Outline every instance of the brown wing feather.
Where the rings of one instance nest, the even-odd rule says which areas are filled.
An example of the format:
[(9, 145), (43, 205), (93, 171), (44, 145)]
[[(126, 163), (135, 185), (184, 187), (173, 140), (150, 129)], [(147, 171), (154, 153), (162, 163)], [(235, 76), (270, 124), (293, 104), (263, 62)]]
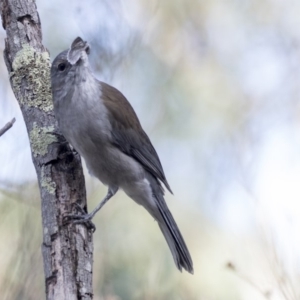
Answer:
[(105, 97), (102, 98), (109, 112), (112, 128), (112, 143), (118, 147), (121, 151), (137, 160), (148, 171), (154, 176), (163, 182), (167, 189), (172, 193), (171, 189), (167, 181), (161, 164), (158, 156), (149, 138), (142, 128), (137, 116), (131, 105), (121, 92), (106, 83), (101, 82), (101, 88)]

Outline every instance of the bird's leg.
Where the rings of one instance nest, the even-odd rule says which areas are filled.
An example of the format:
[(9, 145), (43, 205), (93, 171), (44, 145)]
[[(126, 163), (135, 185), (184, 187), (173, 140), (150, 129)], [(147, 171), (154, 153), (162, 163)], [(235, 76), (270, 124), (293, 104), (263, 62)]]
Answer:
[[(118, 187), (109, 187), (107, 195), (104, 198), (96, 207), (92, 212), (88, 214), (74, 215), (75, 214), (67, 215), (64, 218), (64, 219), (66, 223), (70, 223), (71, 222), (76, 224), (83, 223), (87, 224), (89, 228), (92, 228), (94, 232), (96, 230), (95, 226), (91, 221), (92, 219), (95, 215), (104, 205), (111, 197), (115, 195), (118, 190)], [(82, 209), (81, 210), (83, 213)]]
[(88, 215), (90, 219), (91, 220), (95, 215), (104, 205), (111, 197), (115, 195), (118, 190), (118, 188), (113, 188), (109, 187), (108, 192), (106, 196), (104, 198), (96, 207), (92, 212), (88, 214)]

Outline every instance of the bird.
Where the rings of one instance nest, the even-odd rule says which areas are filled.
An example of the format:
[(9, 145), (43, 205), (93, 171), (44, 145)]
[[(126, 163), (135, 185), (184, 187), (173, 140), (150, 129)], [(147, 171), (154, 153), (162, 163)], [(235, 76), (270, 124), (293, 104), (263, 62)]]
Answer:
[(158, 155), (149, 138), (143, 129), (139, 120), (132, 106), (120, 91), (108, 84), (100, 81), (95, 77), (91, 69), (88, 57), (90, 53), (90, 45), (79, 36), (72, 43), (70, 48), (57, 55), (51, 66), (51, 82), (54, 108), (54, 112), (60, 129), (65, 138), (85, 160), (89, 173), (100, 180), (104, 185), (108, 186), (108, 192), (104, 198), (91, 213), (78, 215), (75, 222), (88, 223), (108, 200), (114, 196), (120, 188), (138, 204), (144, 207), (157, 222), (171, 252), (176, 266), (181, 272), (183, 268), (193, 275), (193, 264), (191, 256), (180, 231), (164, 199), (164, 189), (162, 185), (172, 194), (172, 191), (166, 177)]

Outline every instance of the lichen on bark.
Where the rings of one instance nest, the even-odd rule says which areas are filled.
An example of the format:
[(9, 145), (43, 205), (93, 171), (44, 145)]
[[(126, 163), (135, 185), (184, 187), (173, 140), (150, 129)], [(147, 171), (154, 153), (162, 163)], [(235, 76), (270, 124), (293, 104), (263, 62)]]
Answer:
[(48, 150), (48, 146), (52, 143), (58, 141), (56, 136), (54, 134), (55, 129), (54, 126), (43, 127), (39, 126), (34, 121), (32, 129), (29, 133), (29, 137), (30, 139), (32, 152), (35, 157), (39, 155), (43, 155), (47, 154)]
[(41, 171), (41, 180), (40, 178), (41, 187), (45, 188), (48, 192), (50, 194), (55, 195), (56, 189), (56, 185), (54, 181), (53, 181), (51, 177), (47, 176), (45, 172), (45, 168), (46, 167), (42, 166)]
[[(50, 83), (50, 71), (49, 73), (50, 60), (49, 53), (46, 51), (41, 53), (37, 51), (32, 47), (28, 44), (23, 44), (21, 50), (17, 52), (16, 56), (12, 64), (12, 71), (10, 74), (15, 95), (20, 100), (21, 104), (25, 104), (32, 107), (37, 107), (42, 110), (46, 112), (53, 110), (53, 104), (51, 96)], [(26, 94), (21, 93), (22, 81), (25, 77), (27, 80), (27, 86), (29, 86), (34, 97), (26, 98)]]

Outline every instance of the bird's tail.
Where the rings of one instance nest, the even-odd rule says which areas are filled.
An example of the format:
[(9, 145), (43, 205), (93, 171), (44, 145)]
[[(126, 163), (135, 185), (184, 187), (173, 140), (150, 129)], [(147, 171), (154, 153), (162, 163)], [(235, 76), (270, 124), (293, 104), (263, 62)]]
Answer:
[(159, 197), (155, 196), (157, 201), (157, 205), (162, 218), (158, 220), (159, 226), (167, 242), (173, 256), (174, 261), (178, 269), (182, 272), (182, 267), (183, 268), (190, 273), (193, 274), (193, 263), (188, 249), (183, 238), (173, 217), (167, 206), (167, 205), (162, 195), (157, 196)]

